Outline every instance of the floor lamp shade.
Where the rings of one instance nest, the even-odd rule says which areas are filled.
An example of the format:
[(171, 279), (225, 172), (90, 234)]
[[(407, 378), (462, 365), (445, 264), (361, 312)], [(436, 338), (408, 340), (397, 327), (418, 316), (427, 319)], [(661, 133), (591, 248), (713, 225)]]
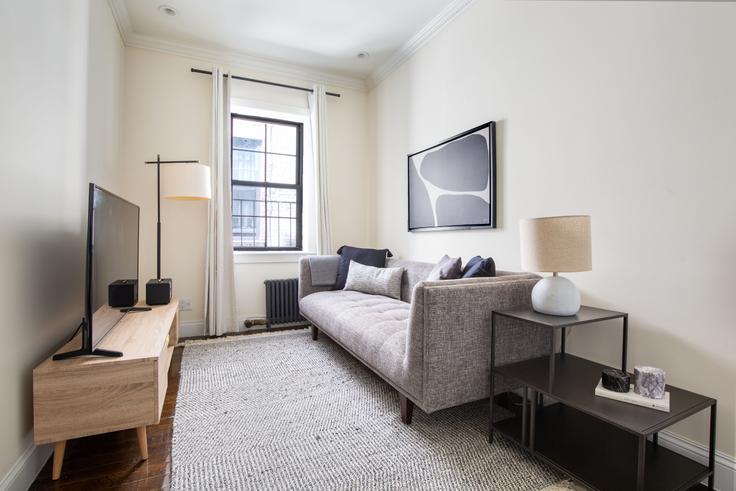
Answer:
[(211, 199), (211, 184), (210, 169), (208, 165), (196, 164), (180, 164), (164, 166), (162, 169), (163, 176), (161, 181), (162, 191), (162, 196), (167, 199), (186, 200), (207, 200)]
[(551, 315), (567, 316), (576, 314), (580, 307), (580, 293), (571, 281), (556, 274), (560, 272), (573, 272), (590, 271), (592, 267), (591, 234), (591, 221), (589, 216), (560, 216), (525, 219), (520, 222), (521, 256), (522, 270), (555, 273), (552, 277), (543, 278), (535, 286), (532, 292), (532, 305), (535, 311)]

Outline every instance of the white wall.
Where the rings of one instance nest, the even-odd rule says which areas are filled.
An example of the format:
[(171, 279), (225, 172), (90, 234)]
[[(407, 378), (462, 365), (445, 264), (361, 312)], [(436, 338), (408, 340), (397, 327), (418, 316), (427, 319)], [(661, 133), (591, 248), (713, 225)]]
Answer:
[(2, 286), (0, 309), (3, 314), (0, 349), (0, 385), (4, 393), (0, 401), (0, 486), (30, 484), (34, 466), (23, 467), (22, 454), (28, 451), (32, 461), (32, 368), (62, 344), (75, 328), (83, 314), (83, 258), (87, 183), (92, 181), (120, 193), (116, 179), (123, 61), (123, 46), (106, 2), (83, 0), (68, 2), (46, 1), (39, 2), (0, 2), (0, 54), (4, 70), (0, 102), (0, 148), (2, 171), (0, 191)]
[[(671, 2), (514, 2), (476, 1), (458, 18), (371, 93), (376, 144), (375, 243), (405, 257), (435, 261), (444, 253), (468, 257), (479, 254), (494, 256), (500, 269), (520, 269), (518, 220), (525, 217), (579, 213), (592, 214), (594, 271), (570, 275), (583, 291), (584, 303), (630, 312), (629, 368), (644, 363), (665, 368), (670, 383), (718, 398), (718, 449), (734, 455), (736, 382), (734, 276), (736, 272), (736, 194), (732, 190), (736, 175), (736, 4), (725, 3)], [(488, 120), (497, 120), (498, 155), (499, 229), (493, 230), (411, 233), (406, 232), (406, 155)], [(614, 322), (594, 329), (574, 329), (569, 342), (573, 352), (614, 365), (619, 358), (620, 328)], [(701, 415), (675, 427), (675, 432), (707, 444), (707, 418)]]
[[(209, 76), (190, 73), (190, 67), (210, 69), (211, 63), (155, 51), (128, 47), (126, 53), (125, 105), (123, 128), (122, 164), (127, 197), (141, 206), (141, 277), (143, 281), (155, 275), (155, 168), (142, 164), (146, 160), (153, 160), (158, 152), (165, 158), (197, 159), (209, 164), (211, 81)], [(328, 98), (329, 177), (335, 247), (345, 243), (364, 245), (369, 242), (369, 208), (371, 171), (368, 165), (367, 96), (364, 91), (338, 87), (330, 89), (342, 93), (340, 99)], [(172, 202), (162, 200), (162, 274), (173, 279), (175, 296), (192, 299), (192, 311), (183, 313), (182, 320), (196, 326), (203, 320), (204, 270), (206, 239), (207, 205), (200, 202)], [(237, 263), (235, 271), (238, 321), (241, 326), (245, 318), (265, 316), (265, 298), (263, 280), (297, 276), (297, 262), (292, 259), (287, 262)], [(306, 97), (303, 93), (234, 81), (233, 96), (285, 107), (306, 107)], [(304, 80), (285, 80), (273, 74), (252, 72), (244, 68), (231, 67), (234, 74), (304, 86), (312, 85)]]

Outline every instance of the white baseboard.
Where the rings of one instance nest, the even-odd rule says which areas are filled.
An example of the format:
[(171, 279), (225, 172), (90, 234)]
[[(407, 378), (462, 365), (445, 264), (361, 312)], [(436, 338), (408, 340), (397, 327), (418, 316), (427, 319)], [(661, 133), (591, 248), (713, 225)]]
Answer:
[[(679, 435), (669, 432), (661, 432), (659, 438), (660, 445), (703, 464), (707, 465), (708, 459), (708, 447)], [(716, 489), (720, 491), (736, 491), (736, 458), (720, 451), (716, 451), (715, 464), (715, 479), (714, 484)]]
[(204, 320), (196, 320), (192, 321), (181, 321), (179, 327), (179, 337), (191, 337), (200, 336), (204, 335)]
[(28, 442), (24, 451), (16, 461), (5, 476), (0, 481), (0, 491), (27, 491), (53, 453), (53, 445), (47, 445), (37, 446), (33, 444), (32, 432), (26, 439)]

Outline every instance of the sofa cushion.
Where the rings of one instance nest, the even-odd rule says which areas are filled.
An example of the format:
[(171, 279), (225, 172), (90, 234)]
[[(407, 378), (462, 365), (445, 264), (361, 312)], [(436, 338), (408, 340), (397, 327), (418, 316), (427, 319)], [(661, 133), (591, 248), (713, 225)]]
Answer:
[(386, 297), (345, 290), (333, 290), (314, 293), (301, 299), (299, 303), (301, 313), (321, 330), (347, 348), (364, 362), (387, 378), (400, 385), (405, 378), (403, 363), (405, 355), (408, 321), (410, 306), (404, 302)]
[(447, 279), (456, 279), (460, 277), (462, 268), (461, 263), (461, 258), (452, 258), (445, 254), (438, 262), (426, 278), (429, 281), (433, 281)]
[(462, 271), (461, 277), (464, 278), (487, 277), (492, 277), (496, 276), (496, 272), (495, 261), (490, 257), (484, 259), (480, 256), (472, 257), (465, 266)]
[(392, 258), (386, 260), (386, 267), (403, 267), (405, 270), (402, 281), (402, 288), (401, 301), (410, 302), (414, 288), (419, 282), (425, 281), (435, 265), (431, 263)]
[(337, 254), (340, 255), (340, 262), (338, 268), (336, 280), (334, 287), (335, 290), (340, 290), (344, 288), (348, 273), (351, 260), (361, 264), (377, 267), (385, 267), (386, 257), (391, 257), (392, 253), (387, 249), (376, 249), (360, 248), (344, 245), (337, 250)]
[(400, 299), (403, 268), (380, 268), (364, 265), (351, 261), (346, 282), (344, 289), (349, 290), (357, 291), (370, 294), (381, 295), (392, 298)]

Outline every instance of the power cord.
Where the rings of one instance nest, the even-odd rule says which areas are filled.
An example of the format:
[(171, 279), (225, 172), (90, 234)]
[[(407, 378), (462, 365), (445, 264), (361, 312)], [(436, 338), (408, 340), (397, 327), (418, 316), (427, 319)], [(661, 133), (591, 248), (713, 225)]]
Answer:
[(84, 324), (84, 319), (82, 319), (82, 320), (71, 336), (67, 342), (71, 342), (80, 330)]

